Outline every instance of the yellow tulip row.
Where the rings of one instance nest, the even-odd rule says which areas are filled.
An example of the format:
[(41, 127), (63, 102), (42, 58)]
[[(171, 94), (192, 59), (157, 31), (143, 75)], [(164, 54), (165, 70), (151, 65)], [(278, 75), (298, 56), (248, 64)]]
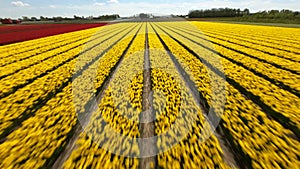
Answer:
[[(59, 47), (64, 46), (68, 44), (70, 44), (70, 48), (72, 47), (72, 43), (76, 42), (80, 40), (87, 39), (87, 40), (93, 35), (94, 31), (95, 30), (91, 30), (88, 32), (86, 32), (86, 35), (80, 35), (69, 37), (64, 37), (63, 41), (59, 41), (59, 39), (55, 39), (57, 43), (53, 44), (49, 44), (41, 42), (37, 42), (35, 43), (40, 44), (40, 43), (44, 46), (37, 49), (31, 50), (32, 47), (36, 46), (36, 44), (32, 44), (32, 46), (22, 48), (22, 49), (26, 51), (22, 52), (20, 52), (10, 56), (6, 56), (0, 59), (0, 65), (3, 66), (10, 65), (8, 64), (13, 63), (29, 58), (35, 58), (33, 57), (38, 56), (42, 53), (46, 53), (45, 52), (52, 54), (58, 53)], [(18, 51), (18, 49), (12, 49), (10, 50)], [(5, 54), (7, 55), (7, 52), (2, 54), (6, 55)]]
[(36, 105), (38, 104), (40, 100), (46, 100), (48, 95), (56, 90), (61, 86), (68, 81), (68, 77), (73, 74), (73, 68), (76, 63), (76, 60), (72, 60), (71, 62), (65, 64), (59, 68), (53, 71), (46, 76), (45, 76), (22, 88), (18, 90), (14, 93), (0, 100), (1, 105), (0, 116), (1, 121), (0, 128), (0, 134), (2, 134), (9, 128), (14, 124), (18, 124), (17, 121), (22, 119), (27, 116), (33, 113)]
[[(236, 82), (248, 92), (259, 98), (262, 103), (267, 106), (275, 112), (274, 117), (279, 116), (277, 115), (282, 115), (290, 120), (291, 124), (288, 125), (295, 126), (290, 128), (292, 131), (295, 127), (298, 131), (300, 128), (299, 114), (297, 112), (298, 108), (300, 105), (300, 99), (296, 96), (285, 90), (284, 90), (261, 77), (256, 76), (255, 74), (235, 64), (224, 58), (220, 58), (224, 67), (224, 74)], [(197, 53), (207, 56), (213, 53), (200, 46), (190, 41), (176, 33), (172, 32), (172, 36), (177, 38), (191, 49)], [(180, 35), (189, 36), (181, 32)], [(194, 39), (198, 39), (194, 37)]]
[(74, 107), (72, 104), (72, 85), (70, 84), (62, 90), (63, 91), (51, 99), (34, 114), (36, 115), (23, 122), (21, 127), (17, 129), (8, 136), (6, 141), (0, 145), (0, 168), (36, 168), (43, 167), (46, 161), (50, 159), (58, 151), (60, 147), (64, 146), (68, 138), (68, 136), (72, 131), (73, 127), (78, 123)]
[(0, 59), (4, 58), (11, 57), (19, 56), (16, 58), (20, 58), (28, 57), (29, 54), (34, 55), (38, 53), (42, 53), (54, 48), (59, 47), (58, 43), (64, 42), (65, 40), (69, 41), (71, 39), (79, 37), (84, 37), (84, 36), (89, 34), (91, 37), (94, 33), (96, 35), (101, 32), (106, 32), (113, 29), (118, 28), (119, 25), (115, 24), (117, 25), (109, 25), (109, 27), (103, 26), (105, 27), (100, 27), (83, 30), (67, 33), (51, 36), (26, 41), (2, 46), (0, 46)]
[[(184, 86), (186, 85), (177, 71), (175, 66), (157, 37), (151, 28), (149, 30), (149, 36), (150, 57), (151, 65), (155, 65), (156, 68), (151, 72), (151, 77), (153, 85), (154, 95), (153, 105), (156, 112), (155, 133), (158, 136), (157, 145), (158, 150), (165, 151), (158, 154), (158, 167), (167, 168), (197, 168), (201, 167), (206, 168), (227, 168), (228, 166), (223, 159), (223, 153), (216, 136), (214, 136), (208, 123), (205, 123), (205, 119), (200, 109), (196, 104), (189, 90)], [(209, 133), (211, 136), (202, 142)]]
[[(59, 65), (71, 59), (72, 59), (82, 51), (82, 46), (75, 48), (59, 55), (55, 57), (51, 58), (46, 61), (39, 64), (35, 65), (32, 66), (27, 69), (22, 70), (10, 76), (4, 78), (0, 80), (0, 86), (3, 90), (0, 93), (0, 97), (4, 97), (6, 93), (8, 93), (12, 92), (19, 86), (29, 83), (30, 80), (40, 76), (41, 75), (46, 74), (54, 68), (59, 67)], [(85, 41), (84, 40), (76, 42), (79, 44), (85, 43)], [(69, 48), (64, 46), (64, 47), (59, 48), (63, 51), (67, 48)]]
[[(240, 52), (250, 55), (263, 61), (267, 63), (274, 64), (278, 65), (279, 66), (295, 72), (300, 73), (300, 63), (289, 60), (284, 58), (273, 56), (269, 54), (265, 53), (261, 51), (256, 50), (255, 47), (252, 46), (248, 44), (247, 47), (242, 46), (235, 43), (230, 43), (226, 41), (219, 40), (218, 38), (207, 38), (210, 40), (220, 46), (223, 45), (229, 48), (229, 50), (232, 50), (233, 49), (237, 51), (237, 53)], [(194, 37), (192, 36), (196, 33), (193, 33), (193, 35), (189, 35), (190, 34), (185, 33), (186, 36), (186, 34), (188, 35)], [(202, 34), (202, 38), (205, 38), (205, 36), (206, 35)], [(297, 59), (297, 57), (294, 56), (292, 57)], [(201, 37), (201, 34), (198, 34), (198, 36), (200, 35)]]
[[(35, 113), (35, 115), (24, 121), (21, 126), (9, 135), (7, 136), (7, 140), (0, 145), (0, 168), (31, 168), (29, 167), (37, 168), (48, 167), (47, 162), (51, 161), (51, 158), (57, 158), (56, 154), (60, 152), (62, 147), (66, 145), (66, 142), (73, 133), (74, 126), (78, 123), (78, 117), (76, 114), (76, 108), (73, 102), (74, 97), (73, 93), (75, 89), (73, 85), (70, 81), (64, 89), (53, 97)], [(130, 40), (131, 34), (135, 30), (132, 30), (129, 35), (119, 42), (110, 50), (106, 53), (112, 53), (120, 47), (124, 51)], [(72, 66), (68, 65), (62, 69), (55, 73), (59, 77), (63, 75), (64, 73), (68, 75), (64, 70), (68, 70), (72, 72), (75, 65), (72, 60)], [(96, 67), (100, 64), (95, 63), (91, 65), (94, 69), (98, 69), (98, 73), (103, 71), (108, 67)], [(101, 50), (97, 49), (89, 53), (89, 56), (98, 55)], [(114, 57), (118, 57), (119, 55), (108, 56), (105, 54), (102, 58)], [(83, 102), (84, 105), (89, 102), (88, 97)], [(132, 24), (122, 25), (126, 27), (132, 26)], [(105, 58), (100, 60), (99, 62), (106, 62)], [(82, 75), (86, 74), (87, 70), (83, 71)], [(62, 77), (62, 79), (54, 80), (55, 81), (59, 81), (65, 79)], [(110, 41), (110, 43), (114, 43), (114, 41)], [(98, 89), (100, 84), (98, 82)], [(123, 36), (119, 35), (117, 36), (121, 37)], [(104, 78), (106, 77), (100, 76), (98, 76)], [(105, 45), (100, 47), (105, 47)], [(58, 74), (62, 72), (63, 74)]]
[[(70, 50), (69, 45), (63, 46), (58, 49), (62, 52), (57, 55), (48, 59), (45, 61), (22, 70), (10, 76), (4, 78), (0, 80), (2, 91), (0, 92), (0, 96), (4, 95), (5, 93), (10, 92), (16, 87), (27, 83), (32, 79), (50, 71), (54, 69), (63, 63), (68, 61), (68, 60), (76, 58), (81, 52), (85, 52), (84, 49), (88, 46), (92, 47), (92, 46), (104, 41), (111, 36), (117, 32), (112, 32), (112, 33), (106, 36), (102, 36), (97, 39), (86, 44), (88, 40), (88, 39), (81, 40), (77, 42), (76, 41), (73, 47), (75, 47), (74, 48)], [(49, 53), (43, 53), (38, 56), (42, 58), (45, 57), (49, 57)], [(110, 39), (118, 39), (118, 37), (116, 36)], [(5, 72), (10, 72), (9, 69), (7, 70), (2, 70)], [(20, 62), (16, 62), (17, 65)], [(68, 52), (63, 52), (66, 51)]]
[(211, 39), (215, 39), (215, 38), (220, 40), (232, 43), (239, 44), (246, 47), (254, 49), (271, 54), (279, 57), (286, 58), (286, 59), (298, 62), (300, 61), (299, 50), (294, 50), (294, 53), (289, 47), (281, 46), (278, 48), (275, 47), (277, 46), (269, 43), (267, 46), (259, 43), (258, 42), (256, 43), (251, 40), (249, 40), (246, 38), (241, 38), (237, 35), (228, 35), (217, 32), (210, 31), (208, 30), (201, 30), (205, 31), (205, 35), (207, 35), (211, 37)]
[(272, 80), (280, 82), (288, 86), (293, 90), (296, 90), (299, 94), (300, 92), (300, 85), (299, 83), (300, 75), (295, 74), (290, 72), (290, 71), (279, 69), (267, 63), (261, 62), (255, 59), (246, 56), (237, 52), (230, 50), (227, 49), (218, 45), (213, 45), (214, 49), (219, 52), (219, 53), (244, 65), (249, 69), (255, 70), (255, 71), (272, 79)]
[[(226, 82), (226, 101), (224, 113), (217, 109), (216, 112), (222, 119), (221, 125), (232, 144), (235, 145), (237, 151), (241, 150), (243, 154), (239, 154), (245, 159), (249, 158), (253, 168), (279, 168), (283, 166), (287, 167), (287, 168), (300, 165), (299, 161), (297, 159), (300, 154), (299, 141), (293, 138), (293, 133), (274, 120), (271, 119), (252, 101), (239, 92), (234, 86)], [(196, 82), (199, 91), (203, 93), (205, 99), (212, 97), (206, 95), (210, 95), (211, 91), (207, 92), (202, 92), (206, 90), (210, 90), (209, 85), (208, 77), (205, 78), (195, 70), (204, 68), (203, 64), (199, 62), (195, 62), (190, 57), (196, 58), (195, 56), (187, 55), (187, 51), (178, 43), (169, 37), (163, 36), (163, 40), (168, 46), (170, 50), (176, 57), (189, 74)], [(194, 45), (190, 42), (169, 30), (165, 29), (169, 34), (182, 42), (191, 49), (197, 51), (201, 51), (201, 56), (214, 57), (214, 55), (210, 54), (204, 49), (199, 46)], [(207, 69), (207, 72), (203, 71), (203, 73), (217, 76), (219, 75), (213, 73), (211, 69)], [(225, 64), (225, 69), (229, 66)], [(240, 73), (244, 75), (246, 73)], [(199, 86), (200, 83), (203, 86)]]
[[(235, 44), (234, 44), (224, 41), (219, 40), (215, 38), (211, 38), (212, 42), (223, 45), (232, 49), (234, 49), (238, 52), (242, 52), (249, 55), (253, 56), (259, 59), (265, 61), (263, 62), (275, 64), (293, 71), (300, 73), (300, 63), (285, 59), (286, 58), (282, 58), (270, 55), (257, 50), (249, 45), (250, 48), (248, 48)], [(294, 58), (296, 58), (295, 56)]]
[[(78, 57), (77, 62), (75, 66), (75, 70), (79, 70), (84, 69), (85, 71), (72, 82), (74, 90), (73, 94), (74, 94), (73, 102), (74, 102), (76, 109), (78, 113), (82, 113), (86, 112), (84, 101), (85, 99), (89, 100), (93, 97), (97, 90), (106, 79), (110, 73), (112, 66), (116, 65), (120, 58), (122, 53), (126, 48), (126, 44), (128, 45), (130, 41), (138, 29), (138, 24), (125, 24), (125, 26), (130, 27), (134, 26), (133, 29), (130, 28), (129, 32), (127, 31), (121, 33), (121, 34), (109, 39), (109, 40), (96, 46), (93, 50), (95, 52), (96, 56), (100, 53), (105, 52), (104, 56), (103, 56), (96, 60), (93, 64), (86, 68), (85, 67), (86, 64), (92, 61), (95, 57), (90, 57), (94, 55), (88, 52), (83, 54)], [(121, 36), (125, 36), (123, 39), (122, 43), (117, 43)], [(106, 51), (105, 50), (114, 43), (115, 43), (110, 50)], [(103, 66), (103, 70), (99, 71), (98, 68), (102, 68)]]
[[(2, 122), (0, 125), (0, 134), (4, 133), (7, 127), (11, 126), (17, 120), (27, 116), (34, 112), (35, 106), (42, 103), (40, 102), (50, 98), (52, 94), (53, 94), (67, 82), (72, 80), (72, 76), (75, 72), (74, 71), (75, 66), (78, 71), (82, 69), (84, 65), (99, 55), (99, 53), (103, 52), (114, 43), (118, 41), (122, 35), (125, 36), (128, 31), (124, 31), (120, 35), (110, 39), (107, 41), (90, 50), (85, 52), (85, 53), (61, 66), (44, 76), (35, 80), (31, 83), (17, 90), (13, 93), (4, 98), (0, 99), (1, 107), (1, 113), (0, 118)], [(25, 74), (24, 77), (16, 77), (21, 80), (22, 80), (31, 74)], [(84, 62), (80, 62), (83, 58), (87, 58), (91, 59)], [(80, 53), (81, 49), (77, 49), (76, 53)], [(67, 57), (71, 57), (63, 55), (62, 58)], [(38, 69), (42, 70), (43, 66)], [(71, 53), (72, 56), (76, 55)], [(13, 90), (11, 88), (7, 90)], [(5, 81), (6, 82), (9, 84), (9, 82)], [(5, 89), (5, 87), (2, 88)]]
[[(215, 50), (224, 56), (235, 61), (239, 62), (239, 64), (243, 64), (244, 65), (248, 68), (254, 70), (259, 73), (266, 76), (276, 83), (276, 82), (280, 82), (290, 88), (290, 90), (296, 90), (299, 95), (300, 93), (300, 86), (299, 82), (300, 76), (298, 75), (285, 70), (279, 69), (267, 63), (261, 62), (255, 59), (234, 51), (221, 46), (217, 44), (214, 44), (210, 46), (208, 45), (206, 46), (212, 50)], [(204, 35), (196, 34), (197, 33), (190, 34), (186, 33), (186, 30), (185, 32), (175, 29), (174, 30), (179, 33), (183, 33), (184, 35), (185, 36), (198, 42), (198, 43), (205, 44), (209, 43), (201, 38), (195, 37), (199, 35), (204, 37)], [(227, 43), (217, 39), (214, 39), (213, 41), (222, 45), (227, 45)], [(285, 77), (290, 77), (288, 78)]]
[[(219, 30), (224, 33), (232, 33), (236, 34), (238, 31), (238, 35), (247, 38), (251, 39), (255, 39), (263, 42), (274, 43), (280, 45), (284, 45), (292, 47), (299, 49), (299, 43), (298, 39), (300, 38), (299, 32), (300, 33), (298, 28), (286, 28), (280, 27), (260, 26), (236, 24), (217, 23), (201, 22), (201, 27), (205, 27), (208, 26), (213, 27), (214, 30)], [(198, 28), (198, 22), (192, 22), (192, 24), (196, 24)]]
[(146, 24), (143, 24), (140, 31), (137, 36), (133, 42), (132, 47), (128, 51), (125, 56), (119, 69), (115, 74), (110, 87), (113, 91), (112, 94), (114, 98), (114, 104), (117, 105), (119, 111), (122, 112), (122, 115), (133, 121), (139, 121), (139, 115), (142, 110), (142, 101), (143, 83), (144, 59), (145, 37)]
[[(132, 85), (142, 90), (143, 81), (143, 77), (140, 71), (143, 71), (143, 62), (145, 35), (145, 24), (143, 24), (138, 34), (133, 41), (119, 67), (117, 67), (116, 71), (109, 82), (108, 87), (105, 91), (105, 93), (98, 106), (98, 110), (93, 113), (84, 133), (81, 133), (80, 137), (77, 142), (78, 147), (74, 150), (69, 158), (64, 165), (65, 168), (98, 168), (138, 168), (138, 158), (123, 157), (132, 153), (135, 155), (139, 155), (139, 149), (137, 144), (131, 144), (131, 138), (135, 138), (139, 137), (138, 116), (142, 108), (141, 101), (137, 101), (141, 104), (131, 103), (131, 92), (136, 92), (137, 96), (133, 100), (142, 100), (141, 91), (132, 91)], [(108, 60), (120, 58), (122, 51), (110, 50), (106, 55)], [(102, 71), (98, 70), (97, 81), (103, 82), (105, 80), (101, 77)], [(112, 67), (114, 63), (112, 62), (108, 63), (106, 59), (100, 62)], [(125, 45), (116, 47), (116, 49), (125, 49)], [(111, 152), (107, 151), (108, 147), (110, 151), (118, 154), (114, 155)], [(117, 137), (118, 133), (125, 137)], [(105, 69), (104, 65), (100, 65), (100, 68)], [(99, 146), (102, 142), (104, 147)], [(119, 155), (122, 151), (124, 154)], [(97, 83), (95, 87), (99, 87)]]
[[(112, 47), (113, 50), (109, 50), (105, 55), (107, 57), (101, 57), (98, 62), (93, 65), (95, 66), (90, 66), (85, 72), (85, 74), (83, 74), (77, 78), (73, 82), (73, 86), (75, 86), (77, 90), (73, 92), (76, 97), (74, 97), (74, 102), (76, 106), (78, 112), (82, 113), (86, 111), (84, 105), (85, 104), (81, 104), (83, 99), (90, 98), (91, 98), (96, 91), (93, 90), (96, 89), (101, 86), (101, 85), (106, 79), (111, 72), (112, 67), (118, 62), (124, 50), (124, 46), (129, 43), (134, 35), (137, 31), (140, 26), (137, 25), (131, 33), (126, 36), (126, 38), (123, 43), (119, 43)], [(88, 54), (80, 58), (79, 57), (79, 61), (76, 66), (80, 68), (81, 67), (79, 64), (86, 62), (87, 59), (90, 59), (90, 55)], [(99, 52), (102, 47), (103, 49), (105, 44), (102, 45), (102, 44), (97, 47)], [(101, 72), (97, 71), (97, 67), (103, 67), (103, 70)], [(94, 76), (97, 75), (97, 77)]]
[(115, 98), (111, 95), (112, 90), (108, 89), (105, 91), (105, 95), (101, 102), (97, 111), (93, 113), (88, 125), (77, 141), (77, 148), (73, 151), (71, 155), (65, 163), (63, 168), (89, 168), (87, 167), (96, 168), (100, 166), (103, 168), (138, 168), (138, 160), (133, 158), (126, 158), (122, 156), (114, 155), (107, 150), (113, 151), (116, 153), (122, 152), (126, 154), (133, 153), (138, 156), (139, 150), (137, 145), (133, 146), (129, 144), (131, 140), (130, 139), (118, 138), (114, 132), (120, 134), (125, 135), (130, 138), (139, 136), (138, 123), (132, 121), (125, 118), (121, 115), (114, 102)]
[[(185, 23), (179, 26), (178, 28), (185, 28), (186, 30), (190, 30), (193, 32), (197, 31), (198, 32), (208, 33), (216, 35), (219, 35), (223, 37), (229, 38), (232, 40), (240, 40), (243, 45), (245, 45), (249, 43), (251, 43), (251, 45), (255, 45), (255, 49), (259, 48), (259, 49), (275, 54), (277, 54), (283, 57), (286, 57), (285, 54), (295, 56), (294, 53), (300, 54), (299, 53), (299, 46), (295, 45), (294, 47), (290, 46), (288, 43), (284, 42), (279, 42), (278, 40), (274, 40), (264, 41), (267, 39), (265, 39), (260, 36), (255, 37), (255, 34), (251, 33), (251, 34), (247, 36), (243, 34), (241, 34), (239, 29), (236, 24), (228, 24), (226, 25), (227, 29), (223, 29), (223, 24), (218, 22), (218, 26), (211, 24), (201, 24), (197, 22), (192, 22), (192, 24)], [(287, 30), (291, 31), (295, 34), (299, 34), (300, 33), (296, 30)], [(296, 58), (290, 57), (288, 58), (292, 59)], [(263, 29), (266, 27), (263, 27), (259, 29)], [(231, 30), (235, 30), (236, 31), (231, 31)], [(291, 44), (294, 45), (294, 43)]]
[[(35, 65), (0, 80), (1, 87), (0, 112), (0, 136), (3, 141), (0, 145), (0, 168), (48, 168), (66, 145), (81, 121), (80, 117), (91, 114), (84, 131), (79, 136), (75, 148), (64, 164), (63, 168), (139, 168), (139, 159), (125, 156), (130, 154), (138, 156), (140, 152), (137, 140), (140, 136), (139, 127), (139, 117), (143, 108), (142, 104), (145, 36), (146, 24), (130, 23), (123, 23), (105, 27), (106, 35), (98, 38), (97, 28), (82, 31), (90, 36), (95, 33), (94, 40), (88, 40), (87, 36), (75, 32), (6, 46), (18, 50), (29, 56), (26, 50), (41, 48), (44, 52), (48, 47), (45, 39), (54, 41), (61, 45), (68, 44), (60, 48), (62, 53), (74, 45), (79, 47), (58, 55), (49, 51), (9, 65), (0, 69), (5, 73), (14, 71), (48, 57), (47, 61)], [(294, 133), (300, 130), (299, 116), (297, 112), (300, 105), (300, 98), (247, 70), (183, 37), (187, 37), (217, 51), (227, 57), (242, 63), (248, 67), (300, 91), (297, 76), (287, 71), (280, 70), (275, 67), (218, 45), (212, 45), (200, 38), (189, 34), (188, 25), (181, 23), (150, 23), (148, 27), (148, 33), (150, 61), (152, 66), (151, 75), (153, 95), (153, 108), (156, 114), (154, 134), (158, 137), (156, 145), (161, 152), (157, 156), (159, 168), (223, 168), (236, 167), (228, 159), (204, 114), (207, 109), (201, 110), (186, 84), (183, 75), (179, 73), (178, 65), (185, 71), (209, 106), (215, 109), (216, 116), (222, 119), (220, 124), (225, 136), (240, 159), (252, 168), (293, 168), (300, 165), (300, 143)], [(281, 30), (285, 33), (287, 45), (292, 45), (298, 35), (294, 36), (284, 29), (263, 28), (255, 26), (236, 26), (224, 24), (225, 28), (242, 29), (245, 38), (252, 31), (258, 30), (254, 37), (264, 37), (262, 30), (266, 31), (267, 43), (280, 39), (270, 30)], [(214, 42), (246, 51), (246, 48), (223, 41), (224, 37), (210, 34)], [(105, 89), (103, 96), (96, 111), (90, 108), (94, 95)], [(212, 28), (221, 23), (194, 23), (200, 27)], [(224, 82), (220, 75), (223, 65), (228, 82)], [(160, 40), (162, 40), (173, 55), (169, 56)], [(214, 66), (213, 70), (200, 61), (204, 60)], [(217, 88), (212, 82), (219, 84), (224, 83), (224, 87)], [(272, 117), (280, 116), (274, 120), (266, 113), (273, 113)], [(225, 100), (224, 113), (222, 107), (222, 99)], [(290, 81), (282, 76), (293, 77)], [(107, 81), (108, 85), (106, 89), (102, 87)], [(33, 42), (41, 43), (30, 47)], [(184, 46), (172, 39), (178, 39)], [(198, 52), (200, 59), (193, 54)], [(288, 118), (289, 124), (285, 120), (280, 117)], [(228, 40), (237, 43), (241, 42), (236, 40)], [(26, 85), (18, 89), (13, 87)], [(175, 27), (185, 30), (180, 32)], [(100, 32), (104, 32), (104, 28), (100, 28)], [(255, 51), (247, 51), (251, 55)], [(81, 40), (73, 43), (76, 38)], [(0, 51), (6, 51), (1, 46)], [(60, 41), (63, 37), (65, 42)], [(6, 55), (10, 57), (9, 51)], [(191, 50), (186, 50), (185, 46)]]
[[(61, 57), (65, 51), (70, 52), (68, 51), (72, 52), (73, 49), (74, 51), (76, 47), (80, 47), (79, 48), (88, 41), (88, 37), (87, 37), (83, 39), (77, 39), (77, 41), (73, 43), (65, 45), (60, 45), (64, 47), (61, 47), (51, 51), (40, 54), (25, 60), (15, 62), (7, 65), (0, 68), (1, 72), (0, 76), (6, 76), (11, 75), (11, 79), (15, 79), (15, 76), (19, 76), (18, 72), (16, 71), (23, 71), (27, 69), (25, 68), (35, 67), (46, 66), (42, 64), (44, 63), (51, 68), (52, 64), (48, 65), (48, 63), (59, 62), (56, 64), (59, 64), (60, 58), (62, 63), (65, 60), (61, 60), (64, 59), (66, 60), (70, 58), (63, 57), (62, 59)], [(37, 76), (36, 74), (32, 74), (33, 77)], [(72, 56), (74, 56), (69, 54), (71, 53), (67, 53), (67, 55)], [(33, 78), (29, 76), (28, 78)]]
[[(133, 108), (138, 110), (138, 112), (141, 112), (143, 107), (142, 104), (143, 85), (144, 80), (143, 76), (143, 72), (142, 71), (138, 73), (132, 78), (131, 76), (131, 83), (129, 88), (128, 86), (128, 93), (130, 93), (129, 97), (131, 105)], [(127, 116), (131, 117), (131, 119), (135, 121), (139, 121), (138, 117), (139, 113), (137, 114), (129, 114), (131, 111), (125, 114), (127, 114)], [(133, 111), (132, 112), (136, 112), (137, 111)], [(136, 56), (138, 56), (137, 54)], [(139, 59), (141, 59), (140, 57)]]
[[(178, 61), (182, 66), (195, 84), (200, 93), (202, 93), (202, 96), (207, 102), (210, 106), (213, 106), (219, 102), (212, 102), (212, 99), (220, 100), (225, 99), (224, 92), (219, 91), (224, 89), (220, 84), (224, 83), (222, 78), (218, 77), (214, 72), (206, 70), (208, 69), (207, 65), (202, 64), (200, 59), (196, 58), (193, 54), (189, 53), (184, 47), (179, 45), (165, 33), (166, 29), (164, 31), (155, 26), (156, 30), (161, 36), (164, 41), (170, 50), (176, 57)], [(211, 59), (219, 59), (218, 55), (211, 53), (209, 55), (201, 53), (203, 57), (211, 62), (216, 62), (212, 65), (219, 69), (223, 69), (219, 62)], [(166, 31), (175, 38), (177, 35), (170, 31)], [(217, 95), (213, 98), (212, 98), (213, 93), (215, 95)], [(217, 109), (218, 105), (213, 108)], [(196, 74), (198, 76), (192, 76)], [(189, 65), (186, 64), (189, 63)], [(211, 83), (214, 82), (214, 84)], [(209, 75), (210, 72), (210, 77)]]
[[(19, 55), (17, 54), (12, 57), (7, 57), (3, 59), (0, 60), (1, 64), (5, 65), (0, 68), (0, 77), (10, 75), (17, 71), (28, 68), (30, 66), (37, 64), (41, 62), (47, 62), (49, 58), (50, 59), (60, 55), (61, 54), (76, 47), (83, 46), (87, 43), (92, 43), (92, 41), (96, 41), (100, 42), (102, 36), (104, 36), (103, 29), (102, 30), (102, 31), (94, 35), (95, 30), (91, 30), (91, 31), (83, 35), (77, 35), (76, 37), (66, 38), (61, 42), (56, 42), (54, 45), (44, 44), (45, 46), (38, 48), (40, 49), (30, 51), (27, 53), (22, 53)], [(64, 46), (64, 50), (62, 52), (61, 47)], [(114, 33), (117, 30), (113, 30)]]
[[(22, 42), (5, 45), (0, 47), (1, 54), (0, 57), (2, 59), (9, 58), (13, 59), (14, 56), (17, 56), (15, 60), (16, 61), (25, 57), (32, 54), (41, 53), (49, 50), (52, 48), (60, 47), (56, 44), (60, 43), (64, 43), (65, 39), (69, 41), (73, 38), (83, 37), (85, 35), (83, 34), (88, 34), (92, 35), (98, 31), (99, 30), (104, 29), (101, 27), (99, 28), (95, 28), (78, 31), (52, 36), (30, 40)], [(26, 56), (22, 57), (22, 55), (23, 54)], [(3, 63), (3, 61), (0, 62)]]

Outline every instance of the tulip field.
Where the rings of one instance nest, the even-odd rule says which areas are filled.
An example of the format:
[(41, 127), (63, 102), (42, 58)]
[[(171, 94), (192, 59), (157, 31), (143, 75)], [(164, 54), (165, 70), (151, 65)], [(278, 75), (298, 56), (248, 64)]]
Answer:
[(0, 45), (4, 45), (8, 44), (13, 43), (40, 38), (69, 32), (81, 30), (105, 25), (105, 23), (98, 23), (96, 24), (44, 24), (28, 25), (24, 25), (4, 26), (0, 27)]
[[(239, 168), (300, 168), (300, 29), (279, 27), (210, 22), (183, 21), (173, 22), (123, 22), (105, 25), (73, 26), (72, 30), (58, 34), (52, 34), (18, 41), (9, 39), (0, 34), (3, 43), (0, 49), (0, 168), (94, 168), (98, 169), (107, 168)], [(41, 25), (42, 29), (46, 32), (47, 28)]]

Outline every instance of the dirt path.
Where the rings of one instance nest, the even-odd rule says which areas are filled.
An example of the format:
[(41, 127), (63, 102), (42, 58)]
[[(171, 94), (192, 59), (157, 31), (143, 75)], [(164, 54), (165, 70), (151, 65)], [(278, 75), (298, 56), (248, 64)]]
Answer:
[(140, 118), (140, 124), (139, 128), (141, 134), (141, 138), (149, 138), (147, 141), (143, 141), (143, 142), (139, 144), (140, 154), (142, 158), (140, 160), (140, 169), (156, 168), (157, 164), (157, 160), (156, 156), (148, 157), (144, 157), (148, 154), (156, 154), (157, 150), (157, 145), (156, 147), (157, 140), (154, 138), (150, 138), (154, 136), (155, 134), (155, 126), (153, 121), (155, 118), (155, 113), (152, 106), (153, 102), (153, 95), (151, 91), (151, 85), (152, 87), (151, 78), (151, 67), (149, 55), (148, 34), (148, 30), (146, 25), (145, 43), (144, 64), (144, 74), (143, 101), (142, 99), (143, 107), (143, 111), (140, 115), (139, 120)]

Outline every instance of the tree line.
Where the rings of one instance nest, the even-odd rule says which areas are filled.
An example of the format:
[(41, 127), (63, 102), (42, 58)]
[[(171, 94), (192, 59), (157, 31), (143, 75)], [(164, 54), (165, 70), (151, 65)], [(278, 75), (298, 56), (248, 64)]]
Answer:
[(249, 9), (247, 9), (247, 8), (243, 10), (239, 9), (231, 8), (211, 8), (213, 9), (197, 10), (193, 10), (189, 11), (188, 16), (190, 18), (201, 18), (218, 17), (238, 17), (246, 15), (249, 15), (250, 13)]
[[(113, 20), (121, 17), (117, 14), (113, 14), (111, 15), (102, 15), (97, 17), (89, 16), (87, 17), (74, 15), (72, 19), (72, 17), (63, 17), (59, 16), (49, 17), (41, 16), (38, 18), (39, 17), (34, 17), (22, 16), (22, 18), (18, 18), (18, 20), (27, 21), (55, 21), (72, 20)], [(3, 19), (7, 19), (9, 18), (5, 18)], [(1, 17), (0, 19), (2, 19)]]
[(278, 18), (287, 19), (300, 18), (300, 12), (298, 11), (294, 11), (285, 9), (281, 10), (273, 10), (265, 11), (267, 10), (257, 12), (255, 13), (250, 13), (249, 9), (245, 8), (244, 10), (232, 8), (211, 8), (213, 9), (197, 10), (193, 10), (189, 11), (188, 16), (190, 18), (200, 18), (219, 17), (236, 17), (255, 18), (275, 19)]
[[(192, 18), (213, 18), (217, 19), (220, 18), (219, 21), (222, 18), (226, 19), (226, 21), (232, 21), (251, 22), (255, 22), (274, 23), (289, 23), (300, 24), (300, 12), (298, 11), (294, 11), (286, 9), (278, 10), (266, 10), (253, 13), (250, 13), (249, 9), (243, 9), (245, 10), (230, 8), (211, 8), (213, 9), (197, 10), (193, 10), (189, 11), (187, 17)], [(181, 17), (186, 17), (184, 16), (178, 16)]]
[(279, 18), (286, 19), (299, 18), (300, 20), (300, 13), (299, 11), (295, 11), (284, 9), (282, 10), (276, 10), (262, 11), (255, 13), (251, 14), (251, 17), (256, 18), (263, 18), (274, 19)]

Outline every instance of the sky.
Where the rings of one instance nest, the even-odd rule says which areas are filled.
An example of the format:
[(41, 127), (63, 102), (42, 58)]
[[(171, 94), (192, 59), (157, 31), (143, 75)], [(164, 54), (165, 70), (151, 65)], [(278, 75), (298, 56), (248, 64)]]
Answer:
[(242, 9), (247, 8), (252, 12), (274, 9), (281, 9), (300, 10), (300, 0), (267, 0), (263, 1), (257, 0), (214, 0), (210, 1), (204, 0), (192, 0), (188, 1), (180, 0), (153, 0), (149, 1), (127, 0), (0, 0), (0, 18), (21, 18), (22, 16), (35, 17), (45, 16), (48, 17), (58, 16), (67, 17), (73, 17), (74, 15), (81, 16), (97, 16), (107, 14), (118, 14), (122, 17), (129, 16), (140, 13), (150, 13), (162, 15), (174, 14), (175, 15), (184, 14), (182, 15), (188, 14), (189, 10), (198, 9), (223, 8), (227, 7), (232, 8), (238, 8)]

